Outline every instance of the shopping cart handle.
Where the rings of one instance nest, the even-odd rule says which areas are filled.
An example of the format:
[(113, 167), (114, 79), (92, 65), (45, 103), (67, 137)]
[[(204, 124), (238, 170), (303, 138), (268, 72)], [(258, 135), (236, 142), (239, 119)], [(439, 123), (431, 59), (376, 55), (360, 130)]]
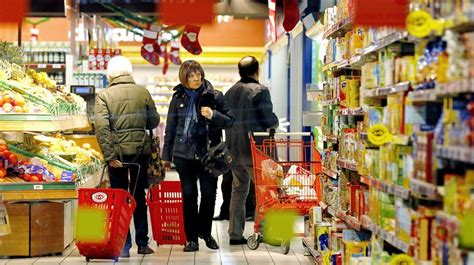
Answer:
[[(277, 132), (273, 134), (276, 136), (312, 136), (312, 132)], [(270, 136), (270, 133), (268, 132), (253, 132), (253, 136)]]

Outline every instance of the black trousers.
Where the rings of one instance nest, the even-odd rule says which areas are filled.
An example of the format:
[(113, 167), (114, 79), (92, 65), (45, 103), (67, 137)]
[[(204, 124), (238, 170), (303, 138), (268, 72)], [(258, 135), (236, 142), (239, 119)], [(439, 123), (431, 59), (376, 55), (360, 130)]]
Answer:
[[(214, 213), (217, 185), (217, 178), (206, 172), (204, 170), (199, 160), (190, 160), (174, 157), (173, 161), (180, 178), (183, 196), (184, 226), (187, 239), (188, 242), (198, 242), (198, 235), (201, 235), (205, 237), (211, 235), (212, 225), (212, 220)], [(201, 195), (199, 208), (198, 205), (198, 188), (197, 183), (198, 179), (200, 184), (200, 189)]]
[[(223, 179), (221, 183), (221, 190), (223, 198), (222, 204), (220, 208), (220, 216), (229, 219), (229, 212), (232, 190), (232, 183), (233, 179), (232, 170), (223, 175)], [(250, 188), (249, 193), (246, 199), (246, 213), (247, 217), (254, 216), (255, 212), (256, 203), (255, 192), (255, 188), (252, 181)]]
[[(137, 185), (134, 196), (136, 203), (136, 208), (133, 215), (133, 219), (135, 228), (135, 241), (138, 246), (147, 246), (149, 241), (148, 234), (148, 227), (147, 210), (145, 190), (148, 185), (147, 169), (149, 161), (149, 155), (140, 155), (135, 163), (139, 163), (141, 167), (139, 175), (137, 177), (137, 167), (133, 166), (129, 167), (117, 168), (109, 167), (110, 184), (112, 188), (116, 188), (128, 190), (132, 195), (136, 182)], [(128, 233), (125, 248), (129, 249), (131, 246), (131, 236), (129, 231)], [(124, 156), (122, 162), (130, 162), (136, 156)], [(130, 171), (130, 180), (129, 177), (129, 169)]]

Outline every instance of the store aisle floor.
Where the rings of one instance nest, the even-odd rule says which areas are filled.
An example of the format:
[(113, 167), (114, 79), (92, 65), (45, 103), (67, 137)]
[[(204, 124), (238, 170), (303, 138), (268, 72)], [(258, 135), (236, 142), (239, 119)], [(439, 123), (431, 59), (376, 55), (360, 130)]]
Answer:
[[(183, 246), (175, 245), (174, 246), (168, 245), (157, 247), (156, 242), (152, 241), (150, 245), (156, 252), (152, 255), (138, 255), (136, 245), (131, 250), (131, 257), (118, 260), (120, 264), (148, 264), (189, 265), (193, 264), (198, 265), (208, 265), (221, 264), (225, 265), (240, 264), (258, 265), (277, 264), (314, 264), (308, 257), (304, 256), (304, 247), (302, 246), (301, 239), (297, 238), (292, 242), (290, 253), (283, 255), (279, 247), (274, 247), (263, 244), (256, 250), (250, 250), (246, 245), (240, 246), (229, 246), (229, 239), (227, 231), (228, 227), (228, 221), (220, 221), (214, 222), (213, 231), (213, 235), (220, 245), (220, 250), (217, 251), (206, 248), (204, 240), (200, 240), (200, 251), (193, 253), (186, 253), (182, 251)], [(22, 264), (20, 265), (39, 264), (43, 265), (52, 264), (65, 264), (70, 265), (80, 264), (90, 264), (94, 265), (109, 264), (113, 264), (113, 261), (101, 260), (92, 260), (88, 263), (85, 260), (79, 253), (78, 249), (73, 244), (64, 251), (62, 256), (50, 257), (23, 258), (9, 259), (0, 259), (0, 265), (6, 264), (11, 265)], [(216, 214), (218, 214), (222, 199), (219, 182), (219, 189), (217, 193), (216, 210)], [(244, 236), (248, 236), (252, 234), (253, 230), (253, 222), (247, 222)], [(177, 180), (178, 178), (176, 173), (171, 172), (167, 176), (167, 180)]]

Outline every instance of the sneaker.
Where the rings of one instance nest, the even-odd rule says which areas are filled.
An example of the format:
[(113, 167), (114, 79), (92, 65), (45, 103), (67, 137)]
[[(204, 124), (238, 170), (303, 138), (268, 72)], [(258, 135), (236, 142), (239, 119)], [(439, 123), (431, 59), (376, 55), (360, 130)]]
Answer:
[(230, 245), (242, 245), (247, 244), (247, 238), (246, 240), (243, 236), (241, 239), (230, 239)]
[(198, 236), (203, 239), (205, 242), (207, 247), (211, 249), (215, 250), (219, 249), (219, 246), (215, 239), (214, 239), (212, 235), (205, 237), (201, 235)]
[(188, 242), (186, 246), (183, 249), (184, 252), (194, 252), (199, 251), (199, 247), (198, 243), (194, 242)]
[(124, 258), (129, 258), (130, 256), (130, 250), (128, 248), (124, 248), (122, 251), (121, 256), (119, 257)]
[(137, 248), (139, 249), (138, 250), (137, 253), (143, 255), (153, 254), (154, 253), (154, 249), (153, 251), (149, 246), (141, 246)]

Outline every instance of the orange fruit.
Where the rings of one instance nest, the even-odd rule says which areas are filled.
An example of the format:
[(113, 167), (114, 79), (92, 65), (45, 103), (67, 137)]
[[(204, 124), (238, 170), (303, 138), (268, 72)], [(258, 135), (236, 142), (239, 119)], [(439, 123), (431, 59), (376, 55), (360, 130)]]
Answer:
[(7, 94), (6, 93), (3, 97), (3, 102), (6, 103), (11, 103), (11, 99), (12, 99), (11, 95)]

